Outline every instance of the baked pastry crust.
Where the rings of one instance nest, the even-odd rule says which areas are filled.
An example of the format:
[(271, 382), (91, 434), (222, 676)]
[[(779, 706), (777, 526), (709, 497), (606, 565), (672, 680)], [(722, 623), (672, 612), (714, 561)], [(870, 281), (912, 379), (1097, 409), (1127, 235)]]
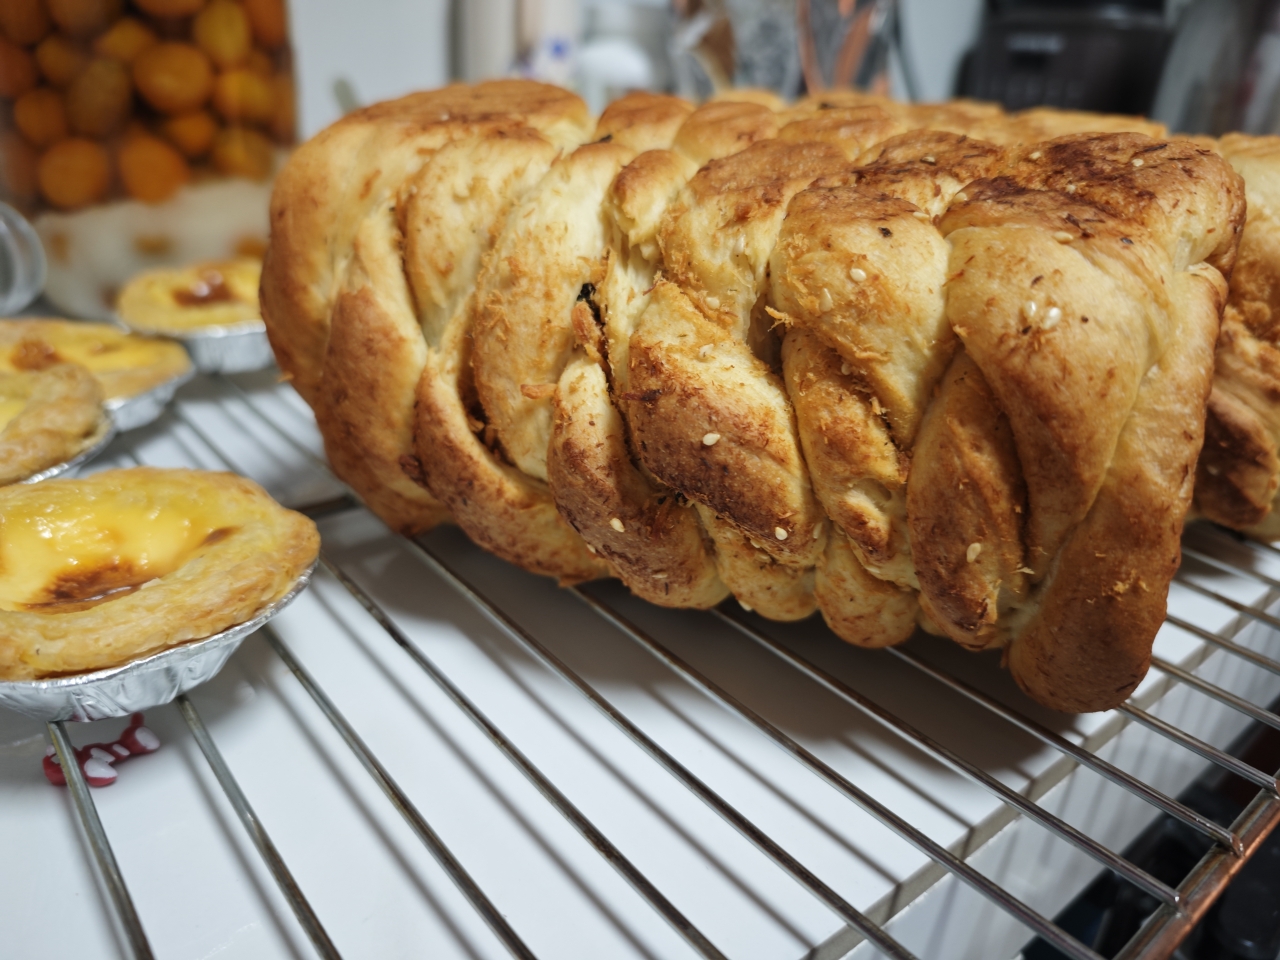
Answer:
[[(342, 132), (289, 175), (272, 208), (283, 232), (269, 252), (263, 304), (306, 282), (313, 313), (265, 311), (273, 342), (316, 412), (336, 469), (395, 527), (414, 530), (431, 520), (378, 497), (413, 497), (406, 478), (424, 485), (476, 542), (525, 568), (569, 582), (613, 574), (640, 596), (670, 606), (708, 608), (728, 594), (772, 619), (801, 619), (818, 609), (844, 640), (872, 647), (901, 642), (919, 623), (972, 648), (1004, 647), (1016, 680), (1044, 704), (1068, 710), (1103, 709), (1123, 700), (1143, 676), (1177, 558), (1212, 371), (1212, 351), (1244, 211), (1241, 181), (1214, 152), (1140, 120), (1038, 110), (1011, 116), (988, 104), (902, 105), (866, 94), (825, 94), (785, 108), (768, 97), (729, 94), (694, 109), (671, 98), (635, 94), (610, 107), (593, 132), (558, 142), (543, 123), (450, 121), (418, 142), (416, 160), (357, 164), (384, 199), (357, 198), (323, 172), (350, 160)], [(359, 137), (400, 142), (402, 120), (368, 116)], [(346, 235), (307, 219), (332, 202), (330, 221), (356, 217)], [(307, 244), (328, 251), (326, 264), (294, 257)], [(528, 84), (530, 102), (551, 103), (547, 89)]]
[(73, 458), (102, 440), (110, 429), (110, 422), (103, 409), (103, 390), (97, 379), (81, 366), (63, 363), (35, 371), (0, 372), (0, 404), (11, 416), (0, 430), (0, 486), (16, 483)]
[(206, 329), (261, 324), (261, 313), (258, 303), (258, 290), (261, 273), (261, 262), (251, 257), (225, 261), (212, 261), (186, 267), (145, 271), (132, 278), (122, 290), (117, 302), (117, 312), (123, 322), (132, 329), (147, 333), (179, 335)]
[(192, 367), (186, 351), (176, 342), (129, 333), (111, 325), (44, 318), (0, 320), (0, 371), (41, 370), (59, 363), (73, 363), (88, 369), (102, 385), (104, 401), (126, 399), (148, 391), (189, 372)]
[[(257, 484), (232, 474), (141, 467), (0, 490), (0, 679), (21, 680), (81, 673), (119, 665), (185, 642), (205, 638), (247, 620), (284, 595), (316, 560), (320, 542), (313, 522), (278, 505)], [(50, 516), (62, 520), (48, 537)]]

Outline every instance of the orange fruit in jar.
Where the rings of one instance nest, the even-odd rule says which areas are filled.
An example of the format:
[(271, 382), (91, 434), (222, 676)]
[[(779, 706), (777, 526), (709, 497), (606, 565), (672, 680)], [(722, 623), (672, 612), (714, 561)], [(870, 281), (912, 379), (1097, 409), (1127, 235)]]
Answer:
[(292, 76), (286, 72), (275, 77), (272, 82), (275, 110), (270, 124), (271, 132), (277, 140), (287, 143), (292, 142), (296, 137), (296, 114), (294, 85)]
[(50, 84), (60, 89), (68, 86), (88, 64), (90, 58), (83, 48), (63, 34), (54, 33), (43, 40), (35, 49), (35, 58), (41, 73)]
[(154, 31), (142, 22), (132, 17), (124, 17), (115, 22), (109, 29), (95, 39), (93, 43), (93, 51), (101, 56), (108, 57), (129, 64), (140, 54), (157, 43), (158, 39)]
[(271, 77), (276, 69), (273, 57), (261, 49), (253, 48), (245, 60), (244, 68), (252, 72), (265, 77)]
[(168, 199), (190, 179), (191, 172), (186, 160), (174, 147), (162, 140), (149, 134), (135, 134), (124, 138), (117, 155), (117, 162), (121, 181), (129, 196), (147, 203), (158, 203)]
[(132, 104), (132, 85), (127, 67), (118, 61), (106, 58), (92, 60), (66, 90), (66, 108), (71, 127), (78, 134), (99, 138), (107, 136), (119, 129), (129, 117)]
[(251, 25), (253, 35), (259, 44), (269, 49), (274, 49), (284, 44), (287, 38), (287, 14), (284, 0), (245, 0), (244, 7)]
[(240, 127), (229, 127), (219, 132), (215, 139), (212, 152), (212, 159), (215, 169), (224, 174), (232, 176), (241, 176), (256, 180), (265, 180), (270, 176), (274, 163), (274, 149), (270, 140), (256, 130)]
[(216, 109), (224, 118), (233, 123), (265, 123), (271, 120), (274, 114), (274, 98), (271, 84), (269, 80), (246, 69), (238, 69), (225, 72), (219, 76), (215, 82), (212, 100)]
[(213, 72), (208, 58), (203, 51), (188, 43), (176, 42), (162, 42), (141, 53), (133, 62), (133, 78), (141, 95), (150, 105), (164, 113), (176, 114), (192, 111), (202, 106), (208, 99), (213, 87)]
[(160, 130), (169, 141), (187, 158), (196, 158), (202, 156), (210, 150), (219, 128), (215, 120), (207, 111), (200, 110), (166, 119), (161, 125)]
[(0, 97), (15, 98), (35, 87), (38, 79), (35, 59), (26, 50), (0, 36)]
[(32, 46), (44, 38), (51, 28), (52, 23), (42, 0), (3, 0), (0, 4), (0, 27), (6, 37), (14, 43), (23, 46)]
[(195, 18), (192, 25), (192, 38), (217, 66), (224, 69), (238, 65), (247, 58), (252, 49), (252, 39), (249, 20), (243, 7), (233, 0), (213, 0)]
[(18, 98), (14, 104), (13, 117), (15, 126), (32, 145), (43, 148), (69, 135), (69, 122), (62, 96), (56, 91), (48, 87), (37, 87)]
[(49, 12), (54, 22), (64, 31), (73, 36), (90, 36), (103, 30), (122, 14), (123, 0), (47, 0)]
[(11, 131), (0, 131), (0, 183), (9, 196), (20, 202), (33, 201), (38, 193), (36, 172), (38, 157), (33, 147), (17, 134)]
[(136, 6), (147, 13), (160, 18), (172, 18), (188, 16), (197, 13), (204, 6), (205, 0), (134, 0)]
[(67, 138), (53, 145), (40, 157), (37, 167), (37, 179), (40, 193), (50, 204), (65, 210), (73, 210), (101, 200), (106, 194), (111, 178), (110, 160), (105, 147), (93, 141), (81, 138)]

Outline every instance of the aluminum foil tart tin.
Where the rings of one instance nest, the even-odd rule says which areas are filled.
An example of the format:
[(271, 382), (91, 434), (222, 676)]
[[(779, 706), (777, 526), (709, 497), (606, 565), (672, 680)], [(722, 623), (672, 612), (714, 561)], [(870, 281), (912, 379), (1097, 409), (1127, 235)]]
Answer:
[(119, 431), (128, 431), (147, 425), (158, 419), (174, 396), (177, 390), (194, 376), (196, 372), (194, 366), (175, 377), (151, 389), (133, 396), (117, 398), (107, 402), (105, 406), (110, 412)]
[(252, 619), (204, 639), (187, 642), (124, 665), (88, 673), (43, 680), (17, 681), (0, 681), (0, 705), (43, 721), (65, 720), (86, 721), (119, 717), (169, 703), (177, 696), (212, 679), (244, 640), (292, 602), (308, 585), (314, 566), (301, 575), (287, 593)]
[(274, 365), (274, 355), (267, 336), (265, 323), (261, 319), (229, 326), (200, 328), (187, 331), (169, 331), (151, 330), (122, 323), (125, 328), (142, 335), (166, 337), (181, 342), (187, 350), (197, 371), (204, 373), (234, 373), (260, 370)]
[(115, 437), (119, 429), (112, 413), (109, 409), (107, 415), (108, 423), (97, 440), (90, 446), (72, 458), (47, 468), (18, 482), (22, 484), (33, 484), (69, 473), (84, 465), (101, 453)]

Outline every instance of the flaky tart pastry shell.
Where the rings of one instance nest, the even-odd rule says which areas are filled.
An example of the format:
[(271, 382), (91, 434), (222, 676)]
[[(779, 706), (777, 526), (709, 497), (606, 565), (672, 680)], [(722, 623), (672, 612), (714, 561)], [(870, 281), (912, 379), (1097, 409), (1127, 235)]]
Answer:
[(134, 331), (180, 336), (208, 329), (261, 325), (261, 315), (257, 301), (262, 262), (251, 257), (230, 260), (206, 262), (185, 267), (144, 271), (130, 280), (121, 291), (117, 301), (117, 313), (123, 323)]
[(109, 402), (131, 398), (188, 373), (192, 368), (189, 357), (181, 345), (173, 341), (126, 332), (113, 325), (47, 318), (0, 319), (0, 372), (38, 371), (60, 363), (72, 363), (88, 369), (102, 385), (104, 401)]
[(1214, 373), (1214, 350), (1245, 214), (1243, 182), (1211, 145), (1171, 138), (1149, 121), (1039, 109), (1013, 115), (982, 103), (908, 105), (845, 91), (786, 104), (733, 90), (698, 107), (667, 95), (629, 94), (593, 121), (572, 93), (532, 82), (498, 81), (426, 92), (354, 112), (299, 148), (276, 180), (261, 294), (264, 319), (281, 368), (315, 411), (333, 467), (393, 529), (412, 534), (450, 518), (490, 552), (566, 583), (616, 575), (636, 594), (661, 605), (705, 609), (730, 596), (772, 620), (798, 620), (818, 611), (847, 642), (873, 647), (901, 643), (919, 625), (972, 649), (1001, 649), (1018, 684), (1043, 704), (1069, 711), (1106, 709), (1124, 700), (1145, 675), (1179, 554)]
[(82, 673), (120, 665), (185, 642), (205, 638), (248, 620), (287, 593), (316, 560), (320, 544), (315, 525), (304, 516), (279, 506), (258, 484), (229, 473), (139, 467), (0, 490), (0, 680), (26, 680)]
[(112, 426), (104, 411), (102, 386), (90, 372), (75, 364), (60, 363), (40, 370), (0, 371), (0, 486), (17, 483), (45, 470), (72, 459), (104, 439)]

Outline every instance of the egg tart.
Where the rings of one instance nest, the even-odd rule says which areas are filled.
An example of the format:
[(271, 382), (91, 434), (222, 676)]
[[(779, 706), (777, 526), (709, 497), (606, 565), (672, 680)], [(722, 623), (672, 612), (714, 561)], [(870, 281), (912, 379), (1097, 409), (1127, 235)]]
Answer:
[(188, 375), (192, 370), (190, 359), (181, 345), (169, 340), (132, 334), (110, 325), (53, 319), (0, 319), (0, 372), (39, 371), (61, 363), (77, 364), (92, 373), (102, 386), (103, 398), (109, 407)]
[(141, 467), (0, 490), (0, 680), (30, 680), (77, 674), (118, 666), (180, 644), (209, 637), (249, 620), (288, 593), (316, 560), (319, 547), (318, 532), (310, 519), (280, 506), (258, 484), (229, 473)]
[(73, 459), (104, 441), (111, 430), (111, 421), (104, 411), (102, 386), (89, 371), (77, 365), (61, 363), (39, 370), (0, 371), (0, 486), (19, 482)]
[(208, 329), (247, 326), (263, 326), (257, 298), (262, 262), (248, 257), (224, 261), (208, 262), (178, 269), (161, 269), (143, 272), (127, 282), (116, 303), (119, 317), (130, 329), (179, 336), (187, 335)]

